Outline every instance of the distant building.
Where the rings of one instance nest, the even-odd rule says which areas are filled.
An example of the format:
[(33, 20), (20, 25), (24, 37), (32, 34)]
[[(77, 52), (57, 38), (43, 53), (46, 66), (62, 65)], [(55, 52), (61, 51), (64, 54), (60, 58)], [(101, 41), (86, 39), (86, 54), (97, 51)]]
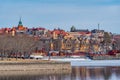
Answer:
[(28, 28), (24, 26), (23, 25), (21, 19), (20, 17), (20, 19), (17, 27), (9, 28), (4, 28), (0, 29), (0, 34), (9, 34), (13, 36), (15, 36), (17, 34), (26, 34), (33, 37), (37, 40), (38, 40), (36, 51), (37, 50), (45, 51), (47, 53), (50, 51), (55, 51), (59, 52), (59, 51), (67, 53), (71, 53), (84, 52), (93, 52), (98, 53), (102, 51), (114, 49), (120, 49), (120, 35), (112, 35), (112, 33), (105, 32), (104, 30), (95, 29), (90, 31), (87, 29), (76, 29), (73, 25), (71, 28), (69, 32), (67, 32), (64, 30), (60, 29), (48, 30), (42, 27), (32, 28)]
[(70, 32), (80, 32), (89, 33), (89, 30), (87, 29), (77, 29), (73, 26), (72, 25)]
[(93, 35), (99, 38), (102, 37), (104, 37), (104, 32), (106, 31), (102, 30), (94, 29), (95, 30), (91, 30), (92, 35)]
[(117, 49), (120, 50), (120, 34), (116, 34), (118, 35), (113, 35), (113, 39), (112, 42), (113, 49)]
[(27, 34), (40, 37), (46, 37), (46, 34), (48, 30), (44, 29), (46, 28), (38, 27), (40, 28), (31, 28), (27, 30)]
[(16, 33), (19, 34), (19, 33), (23, 34), (26, 33), (27, 29), (27, 27), (24, 27), (22, 23), (21, 18), (20, 19), (18, 25), (15, 29), (16, 29)]
[(75, 36), (73, 37), (85, 37), (89, 38), (91, 36), (91, 32), (87, 29), (77, 29), (73, 26), (72, 25), (70, 32), (68, 33)]
[(50, 45), (49, 43), (50, 47), (50, 50), (55, 51), (62, 51), (66, 53), (70, 53), (83, 52), (87, 52), (91, 50), (89, 50), (91, 46), (92, 47), (93, 47), (95, 51), (98, 51), (98, 46), (95, 42), (94, 44), (94, 40), (92, 43), (93, 44), (91, 44), (89, 39), (85, 38), (68, 38), (64, 39), (65, 38), (61, 39), (51, 39), (51, 41), (49, 41)]
[(53, 39), (57, 39), (60, 38), (58, 39), (62, 38), (60, 39), (64, 38), (65, 35), (66, 37), (67, 32), (63, 31), (65, 30), (59, 29), (55, 29), (52, 31), (51, 32), (52, 37)]

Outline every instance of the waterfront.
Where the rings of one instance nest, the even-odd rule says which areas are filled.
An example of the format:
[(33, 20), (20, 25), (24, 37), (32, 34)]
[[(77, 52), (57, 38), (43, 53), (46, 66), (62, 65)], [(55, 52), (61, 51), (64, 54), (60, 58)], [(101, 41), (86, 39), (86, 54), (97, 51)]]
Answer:
[(1, 61), (0, 64), (0, 71), (6, 72), (5, 75), (7, 72), (6, 71), (10, 72), (8, 71), (42, 71), (42, 73), (43, 73), (47, 71), (45, 70), (50, 70), (48, 71), (47, 72), (51, 72), (49, 71), (52, 70), (52, 72), (56, 72), (64, 70), (69, 71), (67, 72), (71, 71), (71, 66), (70, 62), (61, 62), (55, 61), (41, 60), (36, 60), (32, 59), (34, 60), (27, 59), (29, 60), (25, 60), (11, 61)]
[(120, 78), (120, 67), (114, 66), (115, 67), (106, 66), (108, 67), (103, 66), (105, 67), (96, 67), (98, 66), (94, 67), (87, 67), (81, 66), (83, 67), (78, 66), (74, 66), (73, 68), (72, 66), (72, 73), (67, 73), (63, 74), (65, 73), (53, 74), (37, 74), (33, 75), (35, 74), (29, 75), (15, 75), (17, 76), (13, 75), (14, 76), (10, 75), (10, 76), (8, 75), (4, 76), (0, 76), (0, 80), (119, 80)]

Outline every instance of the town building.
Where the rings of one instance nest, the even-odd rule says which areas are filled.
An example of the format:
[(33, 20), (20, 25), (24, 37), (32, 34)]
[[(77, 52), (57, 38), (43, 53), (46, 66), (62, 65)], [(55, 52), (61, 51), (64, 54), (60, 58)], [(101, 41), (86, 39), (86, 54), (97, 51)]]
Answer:
[(20, 19), (17, 27), (7, 28), (1, 28), (0, 30), (0, 34), (9, 34), (13, 36), (20, 34), (25, 34), (34, 37), (37, 41), (38, 39), (38, 43), (36, 49), (37, 50), (41, 50), (45, 52), (47, 53), (45, 54), (49, 54), (49, 52), (56, 52), (71, 53), (71, 54), (83, 52), (86, 53), (107, 53), (107, 51), (114, 49), (120, 49), (120, 46), (116, 44), (120, 43), (119, 40), (119, 35), (112, 35), (112, 33), (105, 32), (104, 30), (96, 29), (94, 29), (90, 31), (87, 29), (76, 29), (73, 25), (70, 30), (66, 32), (65, 30), (61, 29), (48, 30), (42, 27), (32, 28), (28, 28), (24, 26), (23, 26), (21, 18)]
[(22, 23), (21, 18), (20, 19), (17, 27), (15, 27), (17, 35), (18, 34), (26, 34), (27, 28), (28, 27), (24, 27)]

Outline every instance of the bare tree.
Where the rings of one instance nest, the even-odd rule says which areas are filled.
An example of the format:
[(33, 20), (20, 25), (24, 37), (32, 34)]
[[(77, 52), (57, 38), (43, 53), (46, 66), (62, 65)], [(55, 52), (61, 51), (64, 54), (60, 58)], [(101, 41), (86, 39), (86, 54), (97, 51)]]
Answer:
[(1, 58), (3, 61), (3, 58), (8, 56), (8, 54), (7, 54), (9, 51), (11, 47), (9, 46), (10, 40), (11, 39), (9, 35), (3, 34), (5, 35), (0, 35), (0, 48)]
[(14, 58), (15, 56), (17, 60), (18, 56), (21, 57), (23, 54), (23, 56), (28, 55), (30, 55), (31, 52), (34, 51), (37, 46), (36, 45), (38, 42), (39, 41), (35, 39), (35, 38), (28, 35), (19, 35), (13, 36), (9, 35), (5, 34), (7, 35), (0, 35), (0, 47), (1, 59), (4, 59), (2, 58), (6, 56), (7, 57), (11, 57), (11, 54), (13, 56), (14, 54)]

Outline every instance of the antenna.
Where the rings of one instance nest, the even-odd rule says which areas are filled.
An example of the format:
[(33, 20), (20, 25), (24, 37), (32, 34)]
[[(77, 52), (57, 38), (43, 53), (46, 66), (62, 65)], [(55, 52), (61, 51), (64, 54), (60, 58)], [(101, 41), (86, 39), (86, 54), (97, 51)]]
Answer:
[(98, 34), (100, 31), (100, 24), (98, 22)]
[(20, 16), (19, 20), (20, 19), (21, 22), (22, 16)]
[(100, 30), (100, 24), (98, 22), (98, 30)]

